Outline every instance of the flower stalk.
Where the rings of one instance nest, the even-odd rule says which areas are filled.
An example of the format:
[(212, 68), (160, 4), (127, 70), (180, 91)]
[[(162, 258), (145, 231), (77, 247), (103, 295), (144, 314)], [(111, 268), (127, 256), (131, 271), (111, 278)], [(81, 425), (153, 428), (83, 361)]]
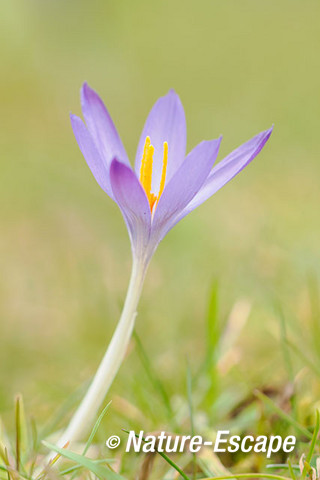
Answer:
[(144, 262), (134, 258), (132, 266), (132, 270), (126, 297), (121, 316), (113, 336), (97, 371), (90, 385), (86, 394), (63, 434), (56, 445), (63, 447), (66, 443), (76, 441), (83, 437), (90, 429), (97, 412), (101, 405), (117, 373), (124, 358), (132, 333), (137, 313), (137, 308), (141, 293), (147, 268)]

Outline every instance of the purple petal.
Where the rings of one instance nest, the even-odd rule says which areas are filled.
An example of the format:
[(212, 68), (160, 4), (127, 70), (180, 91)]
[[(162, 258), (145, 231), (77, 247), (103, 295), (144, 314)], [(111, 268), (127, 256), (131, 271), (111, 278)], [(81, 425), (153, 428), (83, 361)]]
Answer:
[(155, 211), (152, 228), (157, 236), (161, 230), (160, 236), (162, 238), (172, 227), (176, 218), (198, 192), (206, 180), (216, 159), (221, 141), (221, 136), (219, 139), (208, 141), (203, 141), (190, 152), (183, 163), (166, 186), (160, 199)]
[(71, 123), (75, 137), (82, 153), (91, 171), (97, 182), (104, 191), (113, 199), (113, 194), (111, 188), (108, 172), (107, 168), (104, 163), (99, 152), (96, 147), (89, 132), (83, 122), (80, 118), (74, 115), (70, 115)]
[(184, 216), (195, 208), (201, 204), (215, 193), (248, 165), (259, 153), (262, 149), (272, 133), (273, 127), (260, 133), (242, 145), (232, 152), (214, 167), (200, 191), (187, 206), (182, 216)]
[(163, 160), (163, 144), (166, 140), (168, 144), (168, 153), (167, 180), (169, 180), (182, 163), (185, 157), (186, 145), (186, 124), (184, 110), (178, 95), (172, 89), (166, 96), (159, 98), (153, 107), (145, 123), (139, 143), (136, 156), (135, 167), (136, 174), (139, 178), (141, 162), (145, 141), (147, 136), (151, 138), (151, 143), (155, 148), (153, 165), (152, 186), (152, 190), (156, 195), (159, 190)]
[(125, 164), (130, 165), (127, 155), (120, 138), (109, 113), (97, 93), (85, 83), (84, 84), (81, 90), (82, 111), (88, 129), (96, 146), (105, 162), (107, 167), (109, 167), (113, 158), (117, 158)]
[(110, 171), (110, 179), (114, 197), (121, 210), (127, 225), (131, 241), (132, 247), (136, 255), (143, 256), (147, 248), (150, 233), (151, 223), (151, 214), (148, 199), (140, 183), (132, 169), (115, 159), (111, 162)]

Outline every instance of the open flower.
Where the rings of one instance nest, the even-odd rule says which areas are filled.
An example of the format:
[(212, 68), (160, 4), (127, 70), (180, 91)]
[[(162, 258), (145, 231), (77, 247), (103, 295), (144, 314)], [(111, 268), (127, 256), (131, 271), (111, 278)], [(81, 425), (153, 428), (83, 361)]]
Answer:
[(129, 232), (133, 252), (136, 257), (148, 263), (158, 244), (173, 226), (216, 192), (251, 162), (262, 149), (272, 132), (272, 128), (260, 133), (231, 153), (214, 167), (222, 137), (214, 140), (200, 142), (186, 157), (186, 125), (183, 107), (178, 95), (172, 90), (166, 95), (158, 99), (151, 111), (144, 126), (137, 149), (134, 170), (132, 169), (126, 152), (111, 118), (101, 99), (88, 85), (84, 84), (81, 91), (82, 110), (86, 126), (78, 116), (71, 115), (72, 126), (76, 139), (89, 167), (99, 185), (120, 207)]

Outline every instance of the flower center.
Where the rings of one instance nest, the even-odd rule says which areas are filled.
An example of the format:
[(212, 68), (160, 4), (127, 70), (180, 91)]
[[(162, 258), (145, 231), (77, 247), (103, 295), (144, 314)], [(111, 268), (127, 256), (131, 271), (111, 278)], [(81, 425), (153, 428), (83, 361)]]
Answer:
[(151, 192), (152, 184), (152, 174), (153, 162), (154, 148), (151, 144), (150, 138), (151, 137), (147, 136), (145, 142), (142, 160), (141, 159), (140, 178), (140, 182), (144, 189), (148, 199), (150, 207), (151, 213), (155, 209), (158, 202), (163, 192), (164, 187), (166, 178), (166, 174), (168, 157), (168, 143), (166, 142), (163, 143), (163, 163), (160, 184), (158, 196)]

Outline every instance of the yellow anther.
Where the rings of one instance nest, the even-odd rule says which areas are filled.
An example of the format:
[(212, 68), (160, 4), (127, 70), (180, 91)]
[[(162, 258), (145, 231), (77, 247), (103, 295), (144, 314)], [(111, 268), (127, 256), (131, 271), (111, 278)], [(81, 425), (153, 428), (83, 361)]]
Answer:
[(168, 143), (166, 142), (164, 142), (163, 147), (163, 164), (161, 178), (159, 192), (158, 196), (158, 200), (159, 200), (163, 192), (165, 184), (167, 167), (168, 157)]
[(146, 137), (143, 153), (141, 161), (140, 174), (140, 182), (144, 189), (148, 199), (150, 207), (151, 212), (158, 202), (163, 192), (165, 184), (167, 167), (168, 157), (168, 143), (164, 141), (163, 148), (163, 163), (159, 191), (158, 196), (151, 192), (152, 184), (152, 176), (153, 162), (154, 148), (151, 144), (150, 137)]
[(151, 142), (150, 143), (150, 138), (148, 135), (146, 138), (143, 152), (143, 156), (141, 161), (140, 174), (140, 181), (142, 185), (143, 183), (144, 176), (145, 174), (146, 160), (149, 147)]
[(150, 202), (151, 187), (152, 185), (152, 176), (153, 162), (154, 146), (150, 145), (147, 152), (145, 166), (143, 182), (144, 187)]
[(141, 160), (140, 177), (140, 181), (146, 193), (150, 204), (150, 199), (152, 180), (152, 173), (153, 161), (154, 147), (150, 143), (150, 139), (151, 138), (147, 137), (145, 143), (142, 161)]

